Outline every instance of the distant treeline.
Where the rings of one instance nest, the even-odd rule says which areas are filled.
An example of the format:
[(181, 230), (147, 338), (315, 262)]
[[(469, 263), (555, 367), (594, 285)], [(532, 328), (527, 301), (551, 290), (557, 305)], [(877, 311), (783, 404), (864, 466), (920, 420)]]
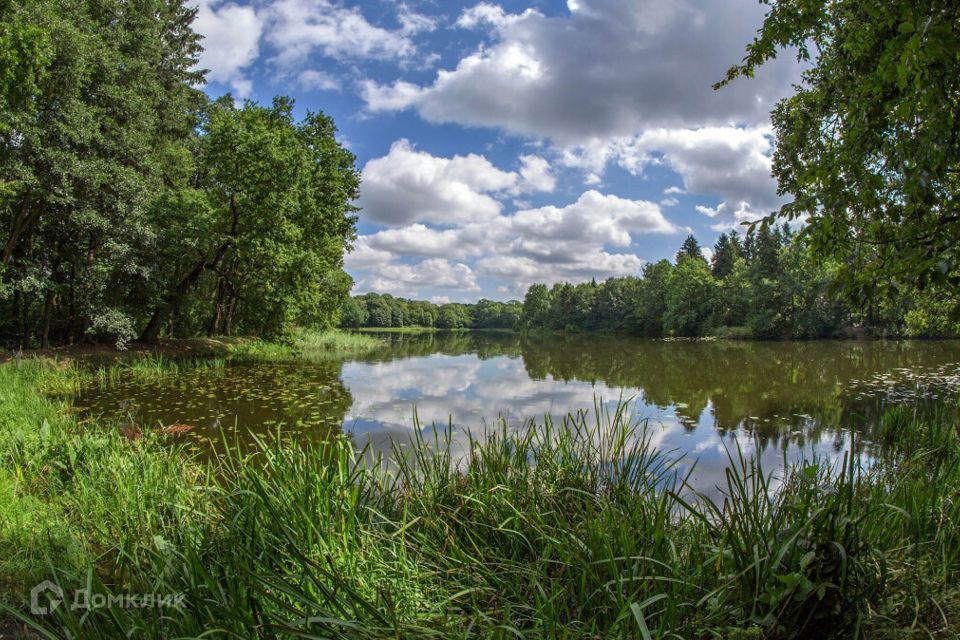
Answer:
[(719, 236), (708, 261), (694, 236), (687, 237), (673, 262), (664, 260), (644, 266), (642, 277), (612, 278), (602, 283), (532, 285), (526, 293), (519, 327), (525, 330), (578, 331), (618, 331), (649, 337), (662, 337), (822, 338), (848, 335), (852, 329), (876, 336), (957, 336), (957, 323), (949, 315), (950, 306), (935, 289), (889, 297), (882, 301), (856, 306), (834, 286), (836, 266), (815, 262), (806, 244), (795, 237), (788, 227), (759, 226), (742, 236), (735, 231)]
[(341, 309), (341, 325), (345, 327), (362, 327), (395, 328), (416, 326), (446, 329), (517, 329), (523, 306), (519, 301), (500, 302), (483, 299), (474, 304), (447, 303), (438, 305), (428, 301), (403, 299), (386, 294), (370, 293), (348, 299)]
[(565, 332), (620, 332), (644, 337), (825, 338), (862, 334), (877, 336), (956, 337), (958, 322), (950, 317), (951, 304), (934, 289), (895, 296), (861, 306), (850, 303), (852, 297), (836, 289), (835, 265), (814, 261), (808, 246), (786, 227), (760, 226), (747, 233), (721, 233), (708, 260), (694, 236), (687, 237), (673, 261), (664, 260), (646, 265), (640, 277), (624, 277), (578, 284), (532, 285), (522, 303), (481, 300), (475, 304), (438, 304), (371, 293), (349, 299), (341, 309), (341, 324), (346, 327), (433, 327), (447, 329), (489, 328)]

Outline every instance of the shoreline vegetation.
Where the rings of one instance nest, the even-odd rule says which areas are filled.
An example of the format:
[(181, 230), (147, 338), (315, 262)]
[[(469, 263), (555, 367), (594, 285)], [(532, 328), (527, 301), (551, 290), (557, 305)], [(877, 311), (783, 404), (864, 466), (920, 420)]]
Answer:
[(449, 330), (482, 329), (516, 330), (525, 333), (614, 334), (663, 339), (755, 339), (766, 340), (864, 338), (956, 338), (960, 325), (951, 317), (951, 306), (936, 287), (861, 304), (842, 295), (833, 274), (837, 266), (817, 261), (804, 241), (787, 227), (763, 225), (749, 230), (742, 238), (736, 231), (720, 236), (707, 258), (694, 236), (687, 237), (673, 261), (663, 260), (647, 264), (639, 275), (576, 283), (532, 284), (523, 299), (503, 302), (482, 299), (475, 303), (434, 303), (372, 292), (346, 299), (341, 310), (340, 325), (353, 330)]
[(76, 344), (63, 347), (17, 351), (0, 351), (0, 364), (17, 359), (34, 358), (78, 363), (88, 367), (106, 366), (138, 360), (163, 359), (171, 362), (216, 359), (239, 361), (259, 360), (264, 361), (301, 360), (323, 355), (354, 355), (382, 346), (383, 341), (359, 333), (337, 330), (321, 331), (303, 329), (294, 331), (286, 342), (272, 342), (256, 338), (224, 336), (205, 338), (160, 339), (155, 343), (132, 342), (120, 350), (113, 344)]
[(39, 384), (39, 390), (46, 395), (62, 398), (77, 392), (82, 386), (119, 380), (159, 381), (185, 371), (198, 369), (219, 370), (231, 364), (272, 363), (302, 363), (347, 357), (360, 357), (382, 347), (384, 342), (374, 337), (334, 330), (323, 332), (308, 330), (296, 330), (288, 342), (279, 343), (250, 338), (228, 337), (197, 339), (170, 339), (151, 344), (133, 343), (129, 348), (119, 349), (112, 345), (90, 344), (22, 352), (0, 352), (0, 367), (37, 366), (48, 372)]
[[(567, 637), (648, 638), (954, 637), (960, 630), (960, 443), (954, 419), (946, 412), (925, 416), (909, 406), (891, 408), (876, 425), (885, 453), (870, 461), (847, 457), (841, 466), (810, 459), (774, 476), (736, 449), (732, 451), (722, 502), (696, 495), (686, 486), (679, 461), (651, 446), (643, 425), (629, 422), (627, 407), (576, 414), (560, 424), (535, 420), (520, 432), (498, 428), (472, 443), (464, 460), (451, 448), (450, 431), (426, 431), (408, 447), (397, 446), (391, 466), (340, 438), (292, 447), (264, 440), (258, 453), (231, 451), (202, 464), (177, 445), (175, 436), (149, 432), (131, 442), (114, 425), (81, 423), (66, 403), (44, 393), (74, 385), (79, 363), (26, 358), (0, 365), (0, 588), (7, 617), (52, 637), (117, 638), (130, 633), (147, 638), (192, 637), (215, 628), (243, 635), (256, 628), (262, 637), (407, 638)], [(51, 578), (69, 594), (80, 587), (108, 598), (127, 593), (183, 593), (188, 606), (181, 610), (140, 609), (56, 610), (51, 617), (31, 617), (26, 609), (29, 588)], [(290, 350), (256, 347), (243, 357), (289, 358)], [(303, 340), (311, 346), (363, 346), (320, 336)], [(166, 367), (175, 376), (173, 361), (157, 360), (153, 375)]]

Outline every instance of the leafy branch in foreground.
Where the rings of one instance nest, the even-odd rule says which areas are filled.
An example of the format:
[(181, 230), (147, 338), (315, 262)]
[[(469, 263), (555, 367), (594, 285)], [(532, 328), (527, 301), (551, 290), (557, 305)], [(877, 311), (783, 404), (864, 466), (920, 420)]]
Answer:
[(958, 266), (960, 230), (960, 5), (951, 0), (762, 0), (771, 8), (756, 39), (748, 45), (744, 62), (731, 68), (719, 87), (741, 76), (748, 76), (783, 49), (795, 50), (808, 66), (795, 95), (781, 101), (772, 113), (777, 142), (772, 168), (781, 192), (794, 198), (770, 219), (809, 220), (805, 232), (820, 255), (839, 260), (839, 274), (849, 296), (861, 301), (880, 295), (898, 296), (912, 288), (935, 288), (956, 310), (960, 302)]

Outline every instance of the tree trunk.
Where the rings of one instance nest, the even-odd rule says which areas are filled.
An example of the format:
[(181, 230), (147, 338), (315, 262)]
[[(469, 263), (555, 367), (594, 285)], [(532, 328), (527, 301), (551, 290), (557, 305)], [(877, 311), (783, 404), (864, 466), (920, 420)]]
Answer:
[(139, 338), (140, 342), (155, 344), (158, 340), (160, 331), (173, 310), (178, 306), (207, 269), (217, 266), (224, 256), (232, 243), (232, 239), (228, 239), (218, 250), (212, 259), (200, 261), (189, 274), (177, 284), (155, 311)]
[(230, 336), (232, 332), (232, 325), (234, 314), (236, 310), (238, 299), (235, 295), (230, 298), (224, 328), (224, 333), (226, 336)]
[(2, 264), (8, 264), (13, 256), (14, 252), (22, 237), (31, 231), (39, 216), (39, 209), (33, 212), (30, 211), (31, 192), (28, 190), (24, 195), (13, 222), (12, 230), (4, 246), (2, 254)]
[(174, 304), (168, 317), (167, 321), (166, 334), (168, 338), (174, 338), (175, 336), (174, 328), (175, 324), (175, 319), (178, 313), (178, 308), (176, 304)]
[(208, 326), (207, 331), (207, 336), (212, 337), (216, 335), (220, 327), (223, 307), (222, 296), (223, 298), (223, 279), (222, 276), (218, 279), (213, 299), (214, 305), (214, 313)]
[(138, 341), (150, 344), (155, 344), (158, 340), (160, 331), (169, 311), (169, 304), (163, 304), (154, 312), (140, 336)]
[(50, 347), (49, 335), (50, 331), (51, 313), (54, 300), (54, 296), (52, 292), (48, 290), (45, 295), (43, 317), (43, 324), (41, 336), (41, 348), (46, 349)]
[(29, 349), (30, 347), (31, 330), (29, 320), (30, 301), (29, 297), (25, 296), (24, 304), (21, 309), (21, 331), (22, 335), (21, 340), (21, 349)]

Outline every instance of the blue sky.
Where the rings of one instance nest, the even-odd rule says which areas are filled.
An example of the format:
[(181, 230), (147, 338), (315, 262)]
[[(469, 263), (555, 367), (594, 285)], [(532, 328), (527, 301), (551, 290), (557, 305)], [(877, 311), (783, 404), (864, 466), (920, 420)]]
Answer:
[(770, 172), (770, 108), (799, 81), (799, 66), (788, 55), (766, 66), (756, 77), (715, 92), (710, 87), (736, 61), (763, 20), (763, 7), (754, 0), (584, 0), (491, 3), (375, 0), (200, 0), (196, 29), (205, 37), (202, 67), (209, 69), (207, 91), (265, 102), (280, 94), (295, 98), (299, 111), (320, 110), (332, 116), (363, 172), (357, 243), (345, 263), (359, 293), (374, 291), (441, 301), (520, 298), (531, 282), (579, 281), (637, 274), (645, 262), (672, 257), (688, 232), (710, 247), (720, 233), (782, 205)]

